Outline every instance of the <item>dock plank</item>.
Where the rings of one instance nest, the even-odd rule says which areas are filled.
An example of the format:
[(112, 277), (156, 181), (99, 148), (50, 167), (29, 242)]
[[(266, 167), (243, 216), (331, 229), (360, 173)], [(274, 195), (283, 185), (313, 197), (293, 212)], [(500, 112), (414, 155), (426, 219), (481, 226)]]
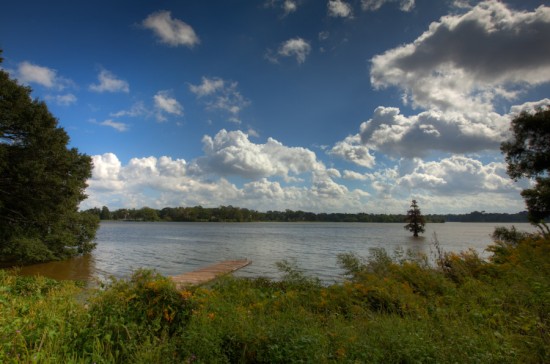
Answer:
[(204, 267), (197, 270), (170, 277), (175, 283), (178, 289), (180, 289), (186, 286), (195, 285), (199, 285), (215, 279), (220, 276), (234, 272), (244, 267), (248, 266), (251, 262), (250, 260), (228, 260)]

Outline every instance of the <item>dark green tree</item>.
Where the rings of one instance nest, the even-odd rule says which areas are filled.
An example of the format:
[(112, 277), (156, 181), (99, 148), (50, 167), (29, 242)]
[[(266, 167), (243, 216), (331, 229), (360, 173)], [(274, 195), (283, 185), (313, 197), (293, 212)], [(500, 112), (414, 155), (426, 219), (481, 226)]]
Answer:
[(99, 215), (101, 221), (102, 220), (111, 220), (112, 216), (111, 217), (111, 213), (107, 206), (103, 206)]
[(4, 71), (0, 69), (0, 261), (26, 263), (61, 259), (91, 251), (94, 247), (93, 239), (98, 225), (98, 219), (92, 215), (78, 212), (79, 203), (86, 198), (84, 191), (87, 186), (86, 181), (91, 175), (92, 163), (90, 157), (79, 153), (75, 148), (67, 149), (69, 137), (49, 111), (45, 103), (31, 98), (31, 89), (20, 85)]
[(425, 225), (425, 221), (417, 204), (417, 200), (412, 200), (411, 208), (407, 212), (406, 220), (407, 224), (403, 227), (411, 232), (412, 232), (414, 237), (418, 237), (419, 233), (423, 233), (425, 231), (424, 227)]
[(533, 113), (523, 112), (511, 121), (512, 139), (501, 144), (501, 151), (505, 154), (505, 158), (508, 165), (507, 171), (510, 177), (516, 181), (523, 177), (536, 180), (533, 188), (523, 190), (521, 194), (525, 201), (529, 215), (529, 220), (534, 224), (539, 224), (550, 215), (550, 105), (545, 108), (539, 108)]

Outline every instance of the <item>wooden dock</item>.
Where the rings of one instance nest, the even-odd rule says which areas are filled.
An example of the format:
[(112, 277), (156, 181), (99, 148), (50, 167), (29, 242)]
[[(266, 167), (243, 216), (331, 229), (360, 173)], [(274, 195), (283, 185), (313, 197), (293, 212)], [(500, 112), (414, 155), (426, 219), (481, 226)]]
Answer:
[(175, 283), (179, 290), (180, 289), (186, 286), (195, 285), (199, 285), (210, 281), (220, 276), (228, 274), (238, 270), (250, 264), (252, 262), (248, 260), (227, 260), (229, 261), (224, 261), (193, 271), (170, 277)]

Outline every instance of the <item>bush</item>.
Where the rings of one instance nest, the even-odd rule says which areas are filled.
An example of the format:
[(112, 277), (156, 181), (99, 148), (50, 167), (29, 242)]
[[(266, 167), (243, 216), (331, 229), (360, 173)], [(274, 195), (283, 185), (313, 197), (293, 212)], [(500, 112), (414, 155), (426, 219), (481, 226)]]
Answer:
[(154, 344), (158, 341), (165, 341), (177, 336), (182, 335), (190, 318), (193, 306), (189, 299), (175, 288), (175, 284), (169, 279), (155, 272), (148, 270), (137, 270), (129, 280), (114, 280), (102, 291), (92, 298), (89, 309), (90, 321), (87, 327), (81, 333), (74, 343), (83, 353), (90, 354), (97, 349), (93, 346), (100, 343), (103, 351), (114, 353), (115, 361), (127, 361), (137, 352), (142, 345)]

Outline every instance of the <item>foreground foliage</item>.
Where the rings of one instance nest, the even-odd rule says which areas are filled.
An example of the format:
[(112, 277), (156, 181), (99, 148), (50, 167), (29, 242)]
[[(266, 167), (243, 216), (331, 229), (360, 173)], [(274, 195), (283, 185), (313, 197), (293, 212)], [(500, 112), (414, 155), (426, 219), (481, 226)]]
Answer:
[(366, 259), (350, 253), (337, 257), (347, 279), (342, 283), (324, 287), (318, 280), (306, 276), (291, 262), (281, 262), (278, 267), (285, 273), (282, 280), (224, 278), (209, 287), (199, 287), (178, 292), (169, 280), (153, 272), (140, 270), (127, 280), (115, 280), (97, 291), (84, 290), (69, 282), (62, 283), (42, 278), (21, 277), (0, 271), (0, 362), (48, 362), (219, 363), (239, 362), (270, 363), (306, 362), (439, 363), (550, 363), (550, 236), (499, 229), (496, 233), (490, 261), (481, 260), (474, 251), (459, 253), (439, 253), (432, 267), (427, 257), (418, 257), (398, 251), (391, 255), (377, 248)]

